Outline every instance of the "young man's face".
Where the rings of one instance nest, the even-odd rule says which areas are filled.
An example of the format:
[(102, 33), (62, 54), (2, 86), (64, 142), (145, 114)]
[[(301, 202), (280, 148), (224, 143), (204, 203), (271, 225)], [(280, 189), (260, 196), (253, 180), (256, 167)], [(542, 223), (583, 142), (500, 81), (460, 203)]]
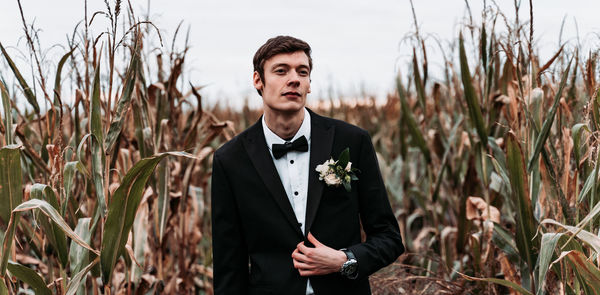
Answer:
[(293, 53), (284, 53), (276, 55), (267, 60), (264, 65), (264, 80), (261, 80), (258, 72), (254, 72), (253, 80), (255, 88), (262, 91), (262, 95), (265, 112), (273, 111), (278, 112), (293, 113), (302, 110), (306, 102), (306, 97), (310, 90), (310, 72), (308, 56), (302, 51), (298, 51)]

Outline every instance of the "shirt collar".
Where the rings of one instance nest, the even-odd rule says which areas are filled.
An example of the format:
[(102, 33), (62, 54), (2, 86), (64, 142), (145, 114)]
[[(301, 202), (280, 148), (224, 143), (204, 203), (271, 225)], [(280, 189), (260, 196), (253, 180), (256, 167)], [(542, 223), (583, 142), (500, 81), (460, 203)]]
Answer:
[[(294, 136), (291, 141), (293, 141), (302, 136), (305, 136), (310, 146), (311, 122), (311, 118), (309, 113), (305, 107), (304, 110), (304, 119), (298, 131)], [(281, 144), (285, 143), (285, 140), (281, 138), (268, 128), (265, 120), (265, 116), (263, 114), (262, 119), (262, 124), (263, 130), (268, 148), (271, 150), (272, 144)]]

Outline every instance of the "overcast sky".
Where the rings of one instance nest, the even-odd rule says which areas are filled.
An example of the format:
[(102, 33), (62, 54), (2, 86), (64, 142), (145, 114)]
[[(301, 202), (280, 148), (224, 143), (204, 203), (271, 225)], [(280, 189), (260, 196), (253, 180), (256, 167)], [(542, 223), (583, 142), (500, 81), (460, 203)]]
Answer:
[[(375, 1), (353, 0), (338, 1), (314, 0), (295, 1), (269, 0), (153, 0), (150, 4), (151, 19), (159, 28), (168, 45), (179, 22), (183, 21), (183, 33), (189, 26), (191, 48), (186, 60), (190, 78), (195, 85), (210, 85), (203, 90), (205, 97), (234, 105), (240, 103), (245, 96), (260, 104), (260, 98), (256, 95), (251, 82), (253, 53), (269, 38), (281, 34), (296, 36), (310, 43), (313, 49), (314, 69), (312, 76), (313, 98), (327, 97), (330, 90), (337, 95), (355, 95), (364, 90), (368, 93), (382, 96), (393, 89), (393, 80), (399, 68), (405, 71), (411, 50), (410, 44), (401, 41), (414, 27), (409, 0), (381, 0)], [(600, 32), (597, 14), (600, 9), (600, 1), (584, 0), (533, 0), (535, 37), (543, 57), (549, 57), (556, 50), (561, 21), (566, 16), (563, 40), (572, 39), (577, 35), (575, 19), (581, 39), (591, 46), (598, 46), (598, 37), (592, 32)], [(21, 0), (28, 24), (34, 21), (39, 30), (43, 48), (48, 48), (54, 44), (65, 44), (65, 36), (72, 33), (74, 26), (83, 18), (84, 0)], [(455, 39), (466, 14), (465, 0), (414, 0), (420, 30), (424, 34), (433, 34), (444, 40)], [(22, 26), (16, 0), (4, 0), (0, 12), (0, 41), (6, 46), (24, 45)], [(497, 0), (498, 5), (510, 20), (514, 19), (513, 0)], [(132, 4), (138, 15), (147, 10), (148, 0), (131, 0)], [(475, 20), (480, 19), (483, 1), (469, 1)], [(103, 0), (89, 0), (88, 9), (90, 13), (105, 9)], [(529, 1), (522, 1), (521, 20), (526, 20), (529, 13)], [(106, 22), (96, 21), (92, 30), (97, 34), (106, 27)], [(441, 58), (433, 53), (430, 57), (433, 68), (441, 66)], [(55, 49), (54, 53), (57, 57), (63, 54), (63, 50)], [(427, 46), (436, 47), (432, 39)], [(109, 0), (112, 6), (115, 0)]]

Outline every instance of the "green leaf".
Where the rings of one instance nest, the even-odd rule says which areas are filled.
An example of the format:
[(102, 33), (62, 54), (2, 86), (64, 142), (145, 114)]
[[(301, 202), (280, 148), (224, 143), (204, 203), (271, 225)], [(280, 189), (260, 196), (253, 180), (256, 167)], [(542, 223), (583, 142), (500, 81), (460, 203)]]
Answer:
[(592, 233), (583, 229), (582, 227), (576, 227), (563, 224), (552, 219), (544, 219), (540, 224), (551, 224), (559, 226), (567, 230), (584, 242), (593, 248), (596, 253), (600, 254), (600, 237), (599, 237)]
[(526, 185), (528, 184), (526, 171), (522, 151), (514, 133), (509, 131), (507, 145), (507, 161), (510, 181), (512, 189), (512, 200), (517, 209), (516, 220), (517, 224), (516, 233), (516, 244), (522, 258), (527, 264), (530, 270), (535, 269), (536, 256), (533, 249), (539, 249), (539, 237), (536, 237), (536, 221), (533, 215), (533, 211), (530, 197)]
[(7, 145), (14, 144), (12, 134), (12, 116), (11, 112), (12, 108), (9, 97), (8, 92), (2, 80), (0, 80), (0, 92), (2, 100), (2, 104), (4, 111), (4, 121), (5, 121), (4, 125), (6, 130), (5, 133), (5, 140)]
[(513, 282), (506, 280), (502, 279), (490, 278), (482, 278), (472, 277), (461, 273), (457, 271), (456, 271), (459, 275), (468, 280), (475, 281), (488, 282), (498, 284), (512, 289), (522, 294), (529, 295), (533, 295), (532, 293), (519, 285)]
[(0, 295), (9, 295), (9, 292), (7, 287), (3, 278), (0, 278)]
[(541, 241), (541, 248), (539, 258), (538, 267), (539, 265), (538, 280), (537, 279), (538, 284), (536, 294), (541, 295), (543, 294), (543, 287), (546, 276), (554, 251), (559, 240), (563, 235), (562, 233), (543, 233)]
[[(76, 273), (83, 269), (84, 265), (86, 265), (89, 261), (89, 251), (75, 242), (71, 241), (69, 254), (70, 258), (70, 267), (71, 273)], [(91, 218), (81, 218), (79, 219), (75, 229), (75, 233), (85, 242), (90, 245), (91, 241), (91, 237), (90, 224)]]
[(24, 92), (25, 96), (27, 100), (32, 106), (34, 108), (35, 112), (39, 114), (40, 110), (37, 100), (31, 89), (10, 57), (0, 42), (0, 48), (6, 60), (22, 88)]
[(478, 134), (483, 146), (486, 147), (488, 142), (487, 130), (483, 118), (478, 98), (477, 98), (474, 87), (473, 87), (466, 54), (465, 51), (462, 33), (459, 36), (459, 43), (461, 74), (462, 83), (463, 83), (465, 99), (467, 104), (471, 120)]
[(158, 189), (158, 202), (156, 208), (158, 211), (155, 218), (157, 224), (156, 227), (158, 231), (158, 236), (159, 244), (162, 244), (162, 242), (165, 226), (166, 228), (167, 215), (169, 207), (169, 186), (170, 184), (169, 179), (170, 171), (167, 160), (160, 162), (158, 166)]
[(28, 285), (33, 290), (35, 294), (52, 295), (51, 290), (47, 286), (43, 279), (41, 278), (37, 272), (23, 265), (9, 261), (8, 265), (8, 269), (10, 273)]
[(420, 74), (416, 57), (416, 52), (414, 48), (413, 49), (413, 74), (415, 86), (419, 103), (424, 113), (425, 113), (426, 107), (426, 100), (424, 87)]
[[(67, 242), (64, 234), (57, 224), (49, 222), (47, 218), (39, 218), (40, 222), (49, 241), (52, 246), (56, 251), (60, 262), (63, 268), (65, 267), (68, 261)], [(32, 198), (48, 201), (47, 202), (58, 211), (60, 207), (59, 206), (58, 201), (54, 192), (48, 185), (36, 183), (32, 187), (30, 193)]]
[(520, 259), (517, 248), (514, 242), (514, 237), (499, 224), (494, 224), (492, 239), (493, 243), (507, 255), (511, 260)]
[(559, 103), (560, 99), (562, 96), (562, 92), (565, 86), (569, 71), (572, 60), (571, 58), (563, 75), (560, 83), (558, 91), (556, 93), (553, 104), (542, 126), (542, 128), (535, 142), (534, 147), (534, 151), (529, 161), (527, 170), (531, 171), (535, 162), (538, 158), (541, 151), (544, 145), (550, 134), (550, 130), (553, 123), (555, 119), (554, 119)]
[(45, 215), (58, 225), (61, 230), (69, 237), (74, 241), (80, 245), (93, 252), (97, 254), (100, 253), (92, 248), (85, 242), (74, 232), (71, 229), (68, 225), (63, 219), (54, 207), (47, 202), (43, 200), (36, 199), (32, 199), (23, 203), (16, 207), (13, 211), (13, 217), (16, 213), (38, 209)]
[(0, 217), (6, 224), (9, 221), (12, 210), (22, 202), (22, 183), (21, 160), (19, 146), (14, 145), (11, 145), (0, 148), (0, 174)]
[(138, 44), (136, 44), (125, 79), (125, 83), (122, 94), (117, 104), (115, 115), (110, 125), (108, 133), (104, 142), (104, 147), (107, 155), (111, 153), (117, 138), (121, 131), (126, 118), (127, 111), (129, 108), (131, 99), (136, 82), (136, 74), (139, 62), (139, 57), (140, 53)]
[(104, 188), (104, 176), (105, 154), (102, 147), (103, 137), (103, 131), (101, 113), (100, 90), (100, 85), (99, 81), (100, 75), (99, 61), (96, 67), (93, 84), (93, 88), (90, 111), (90, 116), (91, 120), (90, 125), (90, 133), (92, 134), (91, 145), (92, 178), (98, 200), (97, 199), (100, 216), (104, 217), (106, 209), (106, 200)]
[(71, 198), (73, 184), (76, 176), (77, 166), (80, 161), (70, 161), (65, 164), (63, 171), (63, 184), (65, 197), (61, 208), (61, 215), (65, 216), (67, 208)]
[(61, 90), (61, 77), (62, 69), (64, 65), (67, 60), (71, 55), (75, 49), (74, 47), (71, 51), (67, 52), (60, 60), (57, 66), (57, 72), (55, 77), (54, 92), (54, 99), (53, 104), (60, 107), (60, 103), (61, 99), (60, 100)]
[(587, 257), (582, 253), (578, 251), (573, 250), (569, 251), (563, 252), (560, 256), (554, 263), (566, 258), (570, 264), (573, 270), (576, 274), (580, 282), (584, 288), (594, 293), (584, 293), (586, 294), (600, 294), (600, 270), (592, 263), (588, 261)]
[(572, 130), (572, 136), (574, 145), (573, 146), (573, 150), (575, 158), (575, 163), (578, 168), (581, 158), (581, 148), (582, 148), (580, 144), (582, 132), (584, 130), (588, 132), (588, 133), (592, 133), (587, 125), (587, 124), (582, 123), (578, 123), (573, 126), (571, 130)]
[(80, 271), (74, 276), (72, 278), (67, 285), (67, 290), (66, 295), (73, 295), (77, 293), (77, 292), (85, 281), (84, 280), (87, 274), (99, 261), (99, 259), (98, 258), (93, 261), (90, 264)]
[(345, 148), (340, 154), (338, 158), (338, 162), (337, 164), (343, 168), (345, 168), (347, 165), (349, 161), (350, 157), (349, 152), (349, 148)]
[(106, 284), (111, 280), (113, 268), (120, 254), (125, 252), (124, 247), (133, 224), (134, 219), (137, 212), (146, 183), (159, 161), (168, 155), (186, 156), (190, 158), (189, 154), (182, 152), (167, 152), (154, 155), (143, 159), (138, 162), (127, 172), (120, 185), (114, 193), (109, 207), (104, 229), (100, 258), (103, 280)]
[(402, 119), (406, 124), (413, 140), (421, 151), (426, 159), (427, 163), (431, 163), (431, 158), (430, 151), (420, 129), (419, 128), (414, 117), (406, 100), (406, 94), (403, 86), (399, 76), (396, 80), (397, 84), (397, 90), (399, 95), (401, 106)]

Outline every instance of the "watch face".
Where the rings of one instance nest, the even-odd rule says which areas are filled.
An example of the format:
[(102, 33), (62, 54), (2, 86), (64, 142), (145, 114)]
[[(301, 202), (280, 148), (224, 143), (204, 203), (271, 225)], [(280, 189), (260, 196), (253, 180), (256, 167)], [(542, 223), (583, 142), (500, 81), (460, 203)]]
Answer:
[(351, 259), (347, 261), (346, 261), (343, 266), (342, 269), (342, 273), (347, 276), (348, 276), (356, 272), (358, 265), (356, 260), (355, 259)]

